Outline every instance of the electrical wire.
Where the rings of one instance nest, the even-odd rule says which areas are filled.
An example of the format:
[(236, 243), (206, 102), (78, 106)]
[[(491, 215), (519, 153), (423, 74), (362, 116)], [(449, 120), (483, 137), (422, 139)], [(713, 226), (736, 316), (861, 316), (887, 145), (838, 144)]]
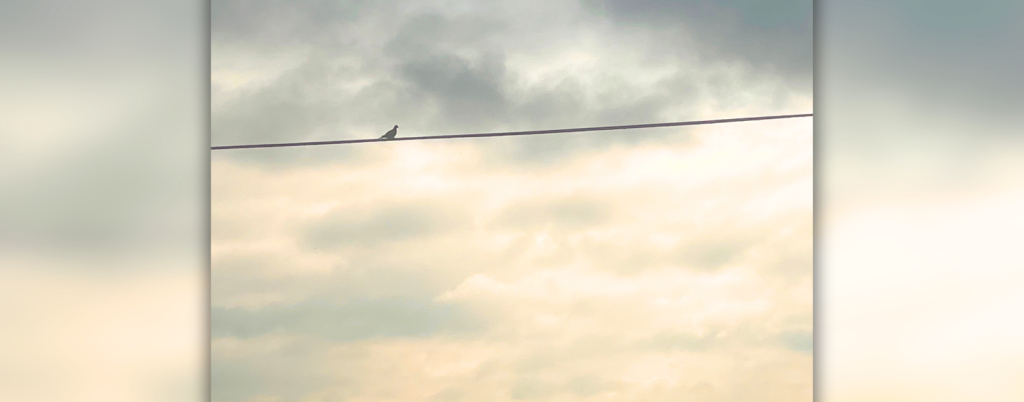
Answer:
[(682, 126), (703, 125), (740, 122), (779, 119), (805, 117), (813, 116), (812, 113), (802, 114), (764, 116), (692, 121), (627, 125), (557, 129), (524, 131), (446, 135), (434, 136), (402, 137), (390, 139), (363, 139), (307, 142), (277, 143), (240, 145), (214, 146), (210, 150), (288, 147), (324, 145), (337, 145), (376, 142), (385, 142), (444, 139), (516, 136), (580, 132), (635, 129)]

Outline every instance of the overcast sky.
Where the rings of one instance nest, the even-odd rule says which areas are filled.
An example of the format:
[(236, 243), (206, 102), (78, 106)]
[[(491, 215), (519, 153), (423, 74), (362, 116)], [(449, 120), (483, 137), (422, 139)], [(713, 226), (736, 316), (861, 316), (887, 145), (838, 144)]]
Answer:
[[(811, 401), (812, 382), (812, 119), (796, 119), (700, 127), (523, 137), (248, 150), (214, 151), (212, 163), (212, 382), (213, 401)], [(212, 1), (212, 144), (376, 138), (398, 123), (400, 136), (429, 135), (638, 123), (812, 112), (812, 2), (622, 0), (481, 2), (456, 1)]]

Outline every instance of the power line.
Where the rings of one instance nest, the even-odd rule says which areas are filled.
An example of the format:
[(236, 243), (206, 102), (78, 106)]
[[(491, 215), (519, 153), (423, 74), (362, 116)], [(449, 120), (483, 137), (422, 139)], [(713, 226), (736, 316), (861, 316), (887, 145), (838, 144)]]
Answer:
[(435, 136), (401, 137), (390, 139), (363, 139), (307, 142), (279, 143), (218, 146), (213, 146), (210, 150), (286, 147), (322, 145), (334, 145), (376, 142), (410, 141), (417, 140), (490, 137), (530, 135), (596, 131), (635, 129), (679, 126), (702, 125), (776, 119), (807, 117), (813, 116), (812, 112), (807, 114), (779, 115), (709, 120), (645, 124), (595, 127), (507, 132), (445, 135)]

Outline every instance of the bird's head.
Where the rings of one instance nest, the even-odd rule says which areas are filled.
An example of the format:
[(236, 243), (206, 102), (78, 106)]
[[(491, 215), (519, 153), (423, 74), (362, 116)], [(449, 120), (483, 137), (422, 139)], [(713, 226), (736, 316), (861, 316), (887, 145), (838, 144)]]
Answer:
[(396, 125), (395, 124), (394, 128), (398, 128), (400, 126)]

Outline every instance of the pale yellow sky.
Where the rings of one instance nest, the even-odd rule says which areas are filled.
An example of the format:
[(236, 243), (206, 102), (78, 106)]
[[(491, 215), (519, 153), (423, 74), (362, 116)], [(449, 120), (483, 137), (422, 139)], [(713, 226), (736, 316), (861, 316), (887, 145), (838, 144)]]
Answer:
[(221, 400), (251, 400), (262, 395), (307, 400), (348, 394), (352, 400), (516, 400), (659, 400), (687, 395), (708, 400), (809, 400), (811, 389), (811, 190), (811, 121), (803, 120), (692, 129), (689, 142), (596, 150), (543, 169), (483, 169), (485, 154), (472, 142), (363, 144), (373, 161), (356, 165), (330, 164), (274, 171), (215, 158), (213, 168), (213, 343), (216, 386), (223, 387)]

